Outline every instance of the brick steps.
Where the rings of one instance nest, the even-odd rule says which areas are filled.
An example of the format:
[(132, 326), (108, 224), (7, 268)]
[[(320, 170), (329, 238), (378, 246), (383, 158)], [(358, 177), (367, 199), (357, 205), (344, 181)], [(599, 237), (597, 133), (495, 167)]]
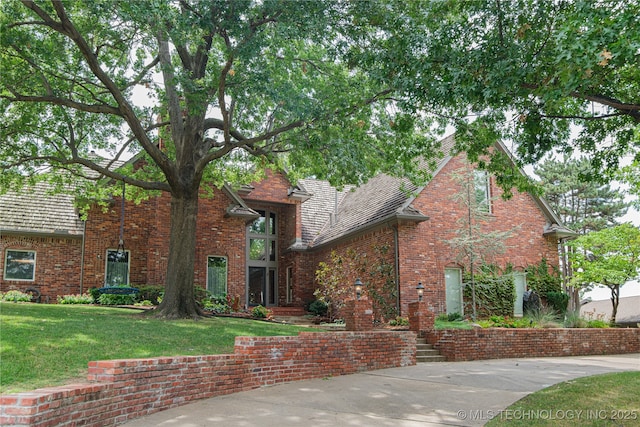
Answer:
[(416, 348), (417, 348), (416, 355), (416, 363), (437, 362), (441, 362), (445, 361), (445, 356), (440, 355), (439, 351), (433, 348), (433, 345), (427, 343), (425, 338), (418, 338)]

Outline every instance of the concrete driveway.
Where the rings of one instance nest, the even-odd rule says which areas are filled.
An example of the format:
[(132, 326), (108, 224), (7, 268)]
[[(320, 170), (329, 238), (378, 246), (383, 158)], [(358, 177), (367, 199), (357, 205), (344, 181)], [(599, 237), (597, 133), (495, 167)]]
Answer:
[[(156, 426), (171, 427), (222, 426), (228, 427), (267, 426), (387, 426), (402, 427), (425, 426), (481, 426), (492, 416), (526, 395), (554, 384), (575, 378), (609, 372), (640, 370), (640, 353), (630, 355), (488, 360), (469, 362), (424, 363), (409, 367), (385, 369), (359, 374), (296, 382), (208, 399), (158, 413), (126, 423), (126, 427)], [(571, 411), (573, 408), (547, 408), (557, 410)]]

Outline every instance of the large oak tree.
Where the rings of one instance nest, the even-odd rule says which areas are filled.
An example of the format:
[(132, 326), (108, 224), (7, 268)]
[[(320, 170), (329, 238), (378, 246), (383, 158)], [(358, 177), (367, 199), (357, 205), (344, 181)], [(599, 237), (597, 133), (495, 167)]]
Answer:
[[(286, 170), (292, 178), (313, 175), (338, 183), (360, 183), (377, 173), (413, 174), (417, 155), (434, 158), (434, 144), (426, 136), (415, 137), (416, 120), (409, 125), (393, 97), (396, 91), (384, 84), (375, 84), (357, 64), (348, 62), (355, 46), (366, 48), (381, 34), (369, 25), (362, 5), (333, 1), (294, 2), (273, 0), (79, 1), (23, 1), (1, 3), (0, 162), (3, 171), (0, 184), (5, 188), (30, 180), (46, 178), (81, 194), (91, 186), (78, 182), (77, 177), (107, 183), (122, 182), (148, 192), (168, 192), (171, 196), (171, 226), (165, 296), (156, 314), (169, 318), (194, 317), (200, 314), (193, 295), (196, 220), (199, 196), (206, 186), (246, 181), (267, 168)], [(136, 168), (119, 162), (125, 152), (135, 152)], [(115, 160), (107, 162), (95, 156), (94, 150), (108, 151)]]
[[(267, 167), (286, 169), (292, 178), (311, 175), (338, 183), (359, 183), (381, 171), (418, 178), (416, 157), (432, 160), (436, 154), (434, 135), (448, 124), (456, 127), (458, 148), (468, 151), (471, 159), (480, 158), (497, 139), (511, 140), (520, 164), (537, 160), (550, 150), (570, 151), (576, 148), (591, 156), (595, 165), (615, 170), (620, 156), (638, 154), (640, 113), (638, 3), (617, 1), (455, 0), (433, 2), (384, 0), (291, 2), (278, 0), (50, 1), (12, 0), (0, 5), (0, 144), (1, 187), (12, 186), (46, 170), (67, 170), (76, 176), (126, 182), (131, 188), (172, 194), (171, 238), (165, 297), (159, 314), (172, 318), (197, 315), (192, 289), (195, 225), (199, 192), (206, 186), (241, 181)], [(528, 185), (503, 157), (495, 156), (487, 166), (505, 187)], [(141, 168), (115, 168), (116, 163), (97, 162), (92, 150), (109, 150), (116, 159), (126, 151), (136, 152)], [(570, 124), (581, 124), (583, 131), (573, 144), (568, 139)], [(60, 185), (69, 174), (47, 174)], [(145, 103), (135, 102), (141, 92), (148, 98)]]

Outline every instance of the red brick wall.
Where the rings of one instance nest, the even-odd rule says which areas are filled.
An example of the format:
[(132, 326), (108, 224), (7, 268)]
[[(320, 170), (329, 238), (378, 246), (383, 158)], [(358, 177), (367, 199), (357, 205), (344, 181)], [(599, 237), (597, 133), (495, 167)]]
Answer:
[(458, 330), (438, 330), (426, 332), (427, 341), (440, 351), (441, 355), (445, 356), (447, 361), (459, 361), (527, 357), (553, 357), (612, 354), (640, 353), (640, 329), (635, 328), (621, 329), (608, 328), (600, 329), (513, 329), (492, 328), (488, 329)]
[[(415, 288), (420, 280), (425, 287), (425, 300), (430, 302), (436, 309), (436, 313), (446, 312), (446, 301), (444, 271), (445, 267), (460, 267), (457, 255), (447, 241), (455, 237), (455, 228), (460, 227), (456, 222), (466, 214), (464, 208), (452, 198), (460, 190), (460, 186), (453, 178), (454, 171), (464, 168), (466, 158), (462, 154), (450, 160), (413, 203), (414, 207), (430, 218), (425, 222), (402, 226), (399, 231), (401, 245), (400, 250), (400, 281), (403, 295), (408, 296), (402, 299), (402, 311), (406, 313), (408, 303), (417, 299)], [(516, 269), (539, 263), (542, 258), (546, 258), (549, 265), (558, 265), (557, 241), (552, 238), (545, 238), (542, 234), (547, 221), (543, 213), (529, 194), (514, 192), (512, 199), (506, 200), (501, 199), (502, 192), (491, 179), (491, 192), (493, 197), (491, 219), (482, 228), (488, 231), (506, 231), (513, 230), (512, 236), (505, 242), (506, 250), (503, 254), (487, 261), (503, 267), (510, 262)]]
[(80, 384), (42, 389), (31, 392), (0, 396), (0, 425), (43, 427), (63, 425), (79, 425), (100, 427), (120, 424), (135, 418), (202, 399), (285, 382), (360, 372), (375, 369), (415, 365), (416, 335), (412, 332), (385, 332), (300, 333), (298, 337), (237, 337), (233, 355), (188, 356), (89, 362), (89, 380), (93, 384)]
[[(56, 302), (57, 295), (75, 294), (79, 293), (82, 238), (36, 237), (1, 235), (0, 240), (0, 293), (15, 289), (23, 292), (28, 288), (34, 288), (41, 292), (41, 302)], [(36, 264), (34, 281), (26, 281), (4, 280), (4, 265), (7, 249), (24, 250), (32, 250), (36, 252)]]
[[(338, 255), (348, 258), (348, 252), (351, 248), (362, 260), (366, 259), (366, 271), (354, 271), (347, 275), (344, 279), (345, 286), (351, 289), (356, 279), (360, 278), (366, 285), (369, 280), (377, 280), (372, 278), (368, 274), (372, 269), (374, 264), (379, 262), (380, 255), (376, 252), (375, 248), (386, 245), (389, 249), (387, 253), (382, 256), (383, 261), (393, 266), (395, 265), (394, 238), (394, 232), (392, 227), (385, 226), (368, 232), (363, 233), (330, 247), (325, 247), (313, 253), (312, 263), (310, 266), (310, 272), (315, 275), (319, 263), (324, 262), (331, 265), (331, 254), (334, 250)], [(313, 291), (320, 286), (312, 275), (313, 281), (309, 280), (306, 282), (314, 288), (306, 290), (306, 294), (313, 295)], [(363, 299), (368, 299), (366, 292), (363, 292)], [(381, 287), (380, 278), (377, 282)], [(351, 295), (355, 296), (355, 292)]]

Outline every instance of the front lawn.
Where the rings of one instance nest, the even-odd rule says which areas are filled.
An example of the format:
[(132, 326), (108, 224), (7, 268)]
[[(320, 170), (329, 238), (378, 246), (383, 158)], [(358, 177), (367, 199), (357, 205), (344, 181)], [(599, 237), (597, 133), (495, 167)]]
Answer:
[(235, 336), (263, 336), (294, 335), (309, 328), (243, 319), (225, 318), (204, 318), (200, 320), (165, 321), (141, 315), (139, 311), (84, 305), (55, 305), (0, 302), (0, 393), (11, 393), (49, 386), (61, 385), (74, 380), (86, 382), (87, 362), (96, 360), (185, 355), (216, 354), (233, 353)]
[(555, 385), (524, 397), (497, 415), (486, 425), (487, 427), (508, 426), (518, 427), (541, 426), (566, 427), (579, 425), (585, 427), (612, 426), (640, 426), (640, 371), (612, 373), (580, 378)]

